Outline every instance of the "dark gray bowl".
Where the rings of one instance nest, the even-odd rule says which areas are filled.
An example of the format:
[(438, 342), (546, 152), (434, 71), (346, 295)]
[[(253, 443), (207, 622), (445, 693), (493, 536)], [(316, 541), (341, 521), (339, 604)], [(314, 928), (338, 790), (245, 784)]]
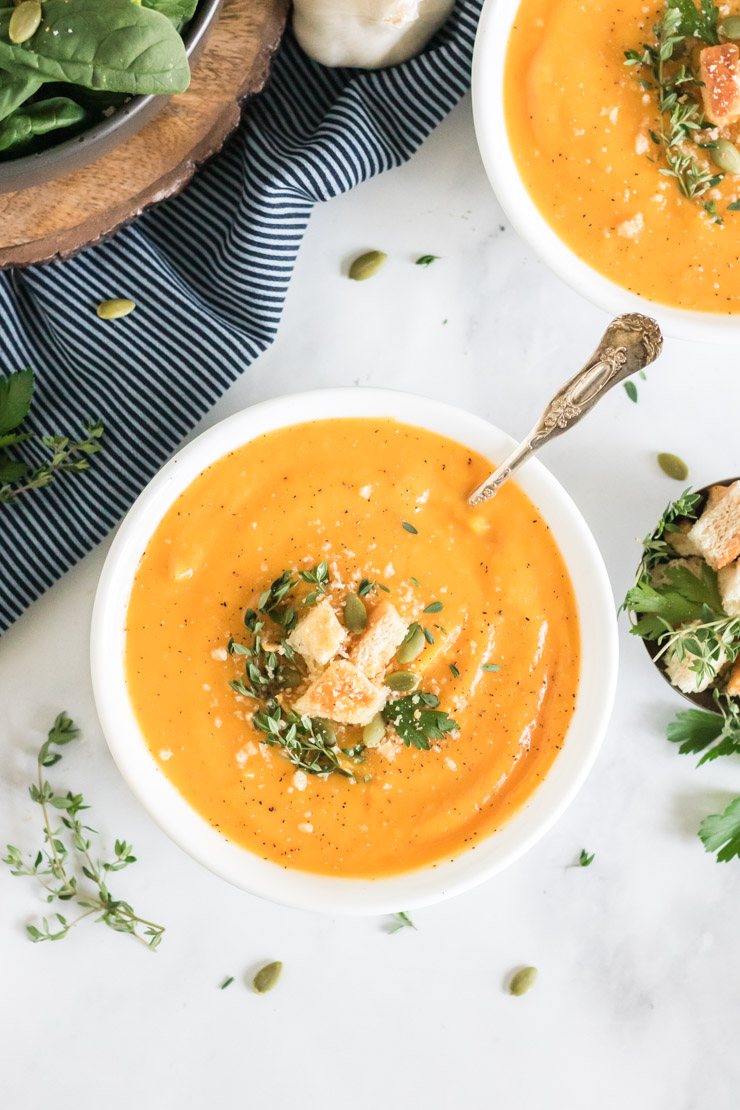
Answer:
[[(83, 132), (49, 149), (0, 163), (0, 194), (17, 191), (58, 179), (100, 158), (132, 136), (161, 110), (170, 98), (162, 95), (135, 96), (109, 117)], [(208, 35), (215, 23), (223, 0), (200, 0), (196, 13), (185, 32), (183, 39), (191, 66), (195, 64), (203, 49)]]
[[(656, 642), (643, 639), (643, 643), (656, 668), (673, 691), (689, 701), (695, 706), (709, 712), (719, 712), (713, 697), (712, 689), (699, 693), (685, 693), (672, 684), (668, 675), (662, 663), (662, 659), (655, 659), (660, 651), (660, 645)], [(701, 495), (702, 499), (699, 503), (698, 508), (700, 514), (704, 506), (711, 487), (731, 485), (740, 479), (735, 477), (713, 482), (693, 492)]]

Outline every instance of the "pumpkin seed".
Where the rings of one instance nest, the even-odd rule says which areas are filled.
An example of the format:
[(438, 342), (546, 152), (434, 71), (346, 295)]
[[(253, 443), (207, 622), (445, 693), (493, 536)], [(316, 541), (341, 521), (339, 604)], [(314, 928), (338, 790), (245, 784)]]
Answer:
[(287, 664), (279, 669), (277, 677), (278, 684), (283, 687), (290, 688), (294, 688), (301, 684), (302, 678), (300, 671), (296, 668)]
[(268, 964), (259, 970), (254, 977), (252, 984), (252, 988), (255, 993), (262, 994), (266, 993), (275, 987), (282, 973), (283, 965), (279, 960)]
[(395, 692), (407, 692), (415, 689), (418, 684), (419, 679), (417, 675), (409, 671), (398, 670), (388, 675), (384, 681), (385, 685)]
[(115, 320), (129, 315), (136, 307), (135, 302), (129, 299), (123, 298), (113, 298), (103, 302), (98, 306), (96, 311), (99, 318), (106, 320)]
[(681, 458), (674, 454), (668, 453), (660, 453), (657, 457), (658, 464), (664, 473), (669, 477), (678, 481), (685, 481), (689, 475), (689, 467)]
[(366, 748), (375, 748), (380, 744), (385, 735), (385, 723), (382, 714), (378, 713), (372, 719), (363, 729), (363, 742)]
[(410, 627), (404, 639), (398, 649), (397, 654), (398, 662), (405, 665), (411, 662), (419, 656), (424, 649), (426, 644), (426, 639), (423, 630), (420, 625), (417, 623)]
[(537, 978), (537, 967), (529, 966), (519, 970), (513, 977), (510, 983), (509, 990), (510, 995), (516, 996), (520, 996), (528, 992), (534, 985)]
[(38, 0), (23, 0), (14, 10), (10, 18), (8, 29), (8, 35), (11, 43), (20, 44), (29, 40), (38, 29), (42, 20), (42, 8)]
[(740, 175), (740, 152), (734, 144), (726, 139), (717, 139), (715, 148), (710, 150), (711, 157), (717, 167), (724, 171), (733, 175)]
[(349, 594), (345, 600), (343, 616), (345, 625), (349, 632), (356, 634), (362, 632), (366, 625), (367, 619), (367, 611), (364, 604), (357, 594)]
[(366, 253), (356, 258), (352, 263), (349, 270), (349, 278), (356, 281), (362, 281), (372, 277), (380, 270), (387, 260), (387, 253), (375, 250)]
[(323, 718), (314, 718), (313, 724), (315, 733), (321, 738), (327, 747), (332, 748), (337, 745), (336, 731), (334, 725), (330, 720)]
[(740, 40), (740, 16), (730, 16), (722, 21), (718, 28), (719, 33), (724, 37), (733, 40)]

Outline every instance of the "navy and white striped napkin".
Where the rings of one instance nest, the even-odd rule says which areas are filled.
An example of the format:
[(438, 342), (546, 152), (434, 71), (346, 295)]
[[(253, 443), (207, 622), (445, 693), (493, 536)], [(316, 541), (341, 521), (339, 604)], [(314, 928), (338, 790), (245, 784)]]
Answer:
[[(275, 59), (265, 92), (250, 102), (237, 135), (180, 196), (161, 205), (107, 242), (63, 263), (0, 274), (0, 369), (4, 374), (30, 365), (36, 370), (37, 386), (30, 424), (45, 432), (77, 432), (82, 417), (102, 417), (106, 428), (104, 449), (86, 476), (61, 481), (0, 508), (0, 632), (111, 530), (150, 478), (229, 385), (269, 346), (275, 335), (300, 242), (314, 206), (406, 161), (467, 90), (481, 0), (459, 0), (449, 20), (424, 52), (406, 63), (380, 71), (330, 70), (308, 60), (288, 31)], [(138, 308), (121, 326), (99, 322), (92, 309), (105, 298), (124, 295), (135, 300)]]

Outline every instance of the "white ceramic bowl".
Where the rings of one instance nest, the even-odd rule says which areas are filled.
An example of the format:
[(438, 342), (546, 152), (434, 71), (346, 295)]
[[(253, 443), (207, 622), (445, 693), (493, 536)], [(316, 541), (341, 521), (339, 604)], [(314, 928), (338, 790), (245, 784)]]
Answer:
[(495, 463), (514, 446), (510, 437), (481, 418), (439, 402), (399, 392), (356, 388), (320, 391), (288, 396), (251, 407), (214, 426), (180, 451), (153, 479), (127, 515), (112, 545), (99, 582), (92, 622), (91, 663), (94, 693), (103, 730), (114, 759), (134, 793), (167, 834), (199, 862), (240, 888), (280, 903), (335, 914), (371, 915), (418, 907), (469, 889), (513, 862), (548, 830), (579, 790), (597, 754), (610, 715), (616, 682), (617, 652), (615, 607), (607, 575), (597, 546), (578, 510), (556, 480), (535, 460), (521, 471), (520, 485), (537, 506), (550, 527), (571, 574), (577, 599), (582, 639), (582, 663), (576, 709), (563, 747), (548, 775), (523, 808), (498, 832), (452, 862), (394, 877), (375, 880), (344, 879), (287, 870), (227, 841), (191, 808), (159, 769), (142, 736), (127, 691), (124, 667), (124, 624), (133, 578), (146, 545), (168, 508), (206, 466), (262, 433), (296, 423), (332, 417), (389, 417), (443, 434), (487, 456)]
[(509, 142), (504, 114), (504, 76), (506, 52), (512, 25), (521, 0), (486, 0), (479, 24), (473, 62), (473, 105), (476, 133), (485, 169), (498, 198), (510, 221), (522, 238), (558, 276), (591, 302), (613, 315), (633, 310), (657, 317), (665, 333), (676, 338), (707, 342), (740, 342), (740, 318), (668, 307), (631, 293), (603, 276), (582, 260), (562, 241), (540, 213), (521, 179)]

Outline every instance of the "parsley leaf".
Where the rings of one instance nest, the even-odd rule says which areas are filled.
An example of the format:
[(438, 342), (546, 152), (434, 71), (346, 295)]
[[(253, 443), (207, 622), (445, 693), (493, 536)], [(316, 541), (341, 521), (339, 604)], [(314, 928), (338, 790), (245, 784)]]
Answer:
[(719, 712), (711, 713), (695, 710), (688, 710), (678, 714), (668, 727), (667, 737), (670, 742), (678, 743), (680, 754), (704, 752), (698, 766), (721, 757), (740, 753), (740, 708), (735, 700), (726, 696), (723, 699), (717, 691), (715, 697)]
[(445, 733), (458, 730), (460, 726), (444, 711), (438, 709), (439, 699), (433, 694), (415, 692), (387, 704), (382, 715), (388, 723), (392, 725), (406, 746), (413, 746), (421, 750), (430, 750), (430, 740), (441, 740)]
[(727, 862), (736, 857), (740, 857), (740, 797), (733, 800), (721, 815), (710, 815), (703, 820), (700, 826), (699, 835), (707, 852), (717, 852), (717, 862)]
[(706, 563), (702, 563), (701, 575), (696, 575), (686, 566), (669, 567), (664, 571), (665, 582), (654, 586), (643, 577), (626, 595), (624, 607), (634, 614), (641, 614), (631, 629), (632, 634), (652, 640), (658, 639), (672, 629), (697, 621), (704, 623), (722, 610), (716, 573)]
[(595, 853), (588, 854), (586, 849), (582, 849), (579, 858), (579, 866), (584, 867), (588, 867), (593, 861), (595, 857)]
[(387, 930), (389, 934), (393, 934), (407, 927), (409, 927), (416, 930), (416, 927), (406, 911), (400, 911), (392, 915), (394, 920)]
[(685, 36), (699, 38), (711, 45), (718, 45), (720, 41), (717, 27), (719, 15), (719, 9), (709, 0), (701, 0), (701, 8), (697, 8), (693, 0), (669, 0), (668, 7), (677, 10), (680, 14), (680, 23), (676, 33)]

